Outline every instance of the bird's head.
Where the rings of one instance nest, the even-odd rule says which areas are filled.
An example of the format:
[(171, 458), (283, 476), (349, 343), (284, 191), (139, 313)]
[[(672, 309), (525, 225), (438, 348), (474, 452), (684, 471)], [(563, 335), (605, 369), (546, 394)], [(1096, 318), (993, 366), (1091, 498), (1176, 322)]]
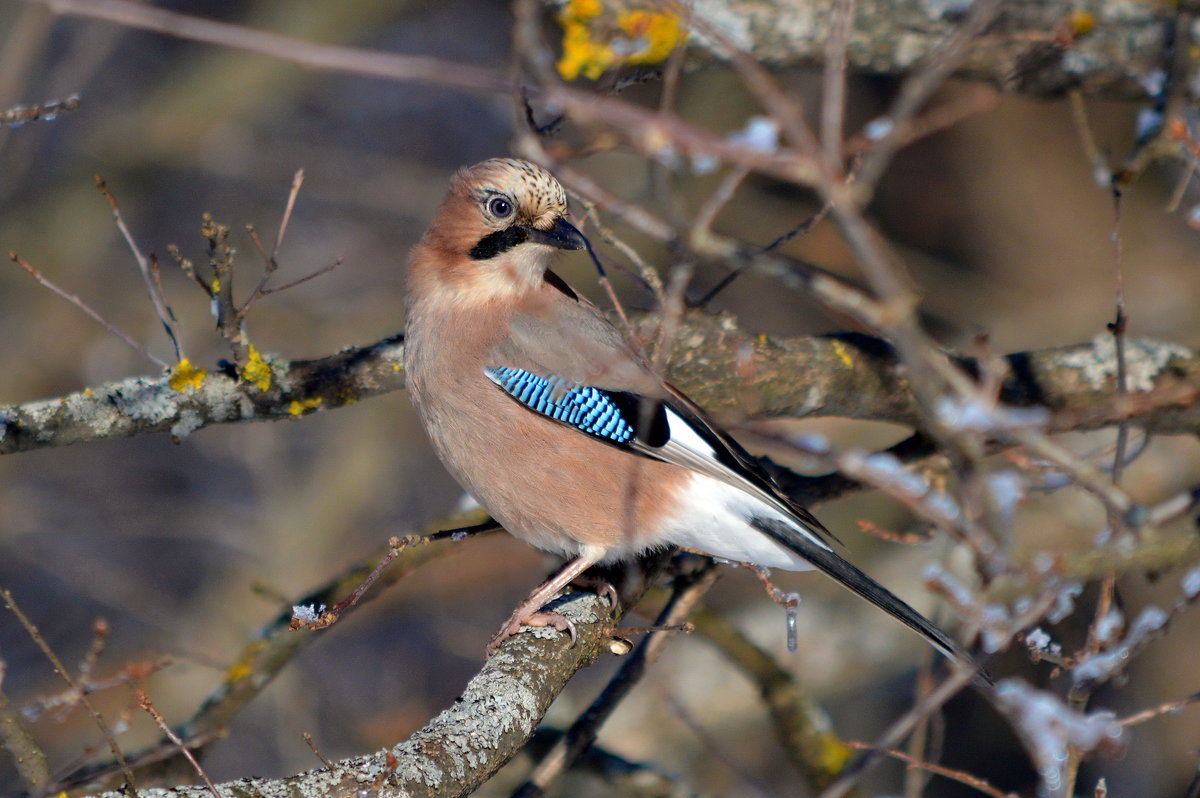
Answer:
[(448, 193), (410, 265), (410, 289), (438, 285), (479, 299), (516, 295), (540, 286), (552, 254), (557, 250), (584, 249), (588, 242), (570, 222), (565, 191), (557, 180), (544, 168), (521, 159), (490, 159), (463, 169), (454, 177)]

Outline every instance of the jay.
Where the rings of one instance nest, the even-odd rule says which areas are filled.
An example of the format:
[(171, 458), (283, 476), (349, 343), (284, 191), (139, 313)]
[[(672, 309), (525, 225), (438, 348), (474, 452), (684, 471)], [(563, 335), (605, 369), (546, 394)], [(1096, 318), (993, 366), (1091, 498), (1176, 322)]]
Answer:
[(563, 616), (540, 611), (545, 603), (593, 564), (619, 561), (659, 547), (676, 546), (730, 560), (789, 570), (818, 569), (916, 631), (948, 657), (969, 664), (972, 658), (948, 636), (911, 607), (845, 560), (833, 547), (831, 535), (814, 516), (788, 498), (741, 447), (688, 398), (652, 371), (603, 314), (548, 268), (556, 251), (586, 248), (588, 242), (569, 221), (565, 190), (550, 173), (535, 164), (515, 159), (490, 159), (460, 171), (408, 264), (405, 351), (406, 380), (414, 405), (438, 455), (455, 478), (512, 534), (538, 548), (572, 559), (521, 604), (488, 645), (489, 653), (524, 624), (570, 628)]

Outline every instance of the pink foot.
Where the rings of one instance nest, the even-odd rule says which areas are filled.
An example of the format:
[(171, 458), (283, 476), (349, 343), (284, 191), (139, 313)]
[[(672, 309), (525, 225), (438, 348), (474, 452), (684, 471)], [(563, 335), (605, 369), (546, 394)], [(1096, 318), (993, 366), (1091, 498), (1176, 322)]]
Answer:
[(489, 658), (496, 653), (503, 642), (520, 631), (522, 626), (544, 627), (551, 626), (560, 632), (564, 631), (569, 633), (572, 646), (576, 643), (577, 635), (574, 623), (563, 614), (551, 612), (536, 612), (525, 614), (521, 611), (525, 609), (522, 605), (502, 626), (492, 638), (486, 647), (486, 653)]

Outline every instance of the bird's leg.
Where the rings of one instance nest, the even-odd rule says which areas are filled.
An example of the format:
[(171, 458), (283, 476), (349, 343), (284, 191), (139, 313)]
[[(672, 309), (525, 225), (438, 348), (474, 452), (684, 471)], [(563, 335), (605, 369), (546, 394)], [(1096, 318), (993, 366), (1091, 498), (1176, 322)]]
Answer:
[(597, 562), (599, 558), (580, 556), (570, 561), (549, 579), (533, 591), (526, 600), (521, 603), (493, 637), (489, 643), (486, 650), (489, 657), (495, 654), (501, 644), (509, 637), (517, 633), (522, 625), (537, 626), (552, 626), (560, 631), (566, 631), (570, 634), (572, 645), (576, 639), (574, 624), (562, 614), (550, 612), (540, 612), (541, 607), (552, 597), (590, 567)]

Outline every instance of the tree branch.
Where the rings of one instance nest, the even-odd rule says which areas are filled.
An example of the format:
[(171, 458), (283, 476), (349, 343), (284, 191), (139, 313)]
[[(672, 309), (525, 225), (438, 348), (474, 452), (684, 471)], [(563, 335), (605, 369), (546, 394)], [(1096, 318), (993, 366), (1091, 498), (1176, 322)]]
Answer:
[[(403, 337), (393, 336), (364, 347), (349, 348), (324, 358), (291, 362), (272, 357), (273, 387), (266, 394), (226, 372), (209, 373), (197, 389), (176, 390), (169, 385), (169, 376), (133, 378), (54, 398), (0, 407), (0, 455), (165, 431), (179, 438), (212, 424), (294, 418), (403, 388)], [(915, 425), (919, 416), (905, 376), (886, 341), (861, 334), (775, 338), (745, 332), (734, 317), (691, 312), (683, 318), (668, 377), (712, 413), (756, 420), (837, 416)], [(1052, 411), (1052, 431), (1095, 429), (1125, 421), (1161, 434), (1200, 434), (1200, 355), (1182, 346), (1143, 339), (1128, 340), (1131, 393), (1118, 397), (1115, 387), (1115, 359), (1110, 336), (1104, 332), (1090, 343), (1008, 354), (1009, 373), (1000, 398), (1016, 406), (1044, 406)], [(745, 375), (740, 382), (723, 379), (732, 372)], [(643, 327), (656, 321), (646, 316)]]
[[(1041, 98), (1060, 96), (1070, 88), (1109, 99), (1139, 99), (1147, 97), (1147, 74), (1166, 67), (1163, 37), (1172, 15), (1163, 4), (1125, 3), (1118, 14), (1106, 0), (1071, 2), (1064, 0), (1006, 0), (998, 19), (972, 44), (968, 57), (952, 76), (990, 83), (1011, 92)], [(693, 13), (704, 23), (721, 30), (760, 62), (776, 67), (812, 66), (823, 62), (836, 3), (768, 0), (695, 0)], [(969, 4), (907, 2), (903, 0), (870, 0), (857, 3), (846, 54), (849, 67), (854, 71), (900, 76), (910, 73), (915, 63), (928, 60), (962, 22), (962, 12)]]
[[(375, 754), (350, 758), (326, 767), (279, 779), (247, 778), (215, 786), (221, 794), (258, 798), (283, 798), (297, 795), (354, 796), (365, 792), (421, 798), (468, 795), (520, 751), (532, 735), (549, 706), (577, 671), (593, 663), (607, 650), (610, 633), (606, 601), (592, 594), (572, 593), (559, 600), (554, 609), (576, 621), (578, 638), (575, 646), (568, 646), (568, 637), (552, 630), (538, 630), (510, 638), (467, 684), (455, 702), (407, 740)], [(141, 798), (196, 798), (212, 796), (206, 786), (182, 786), (169, 788), (138, 788)], [(118, 796), (120, 792), (107, 792), (104, 796)]]

